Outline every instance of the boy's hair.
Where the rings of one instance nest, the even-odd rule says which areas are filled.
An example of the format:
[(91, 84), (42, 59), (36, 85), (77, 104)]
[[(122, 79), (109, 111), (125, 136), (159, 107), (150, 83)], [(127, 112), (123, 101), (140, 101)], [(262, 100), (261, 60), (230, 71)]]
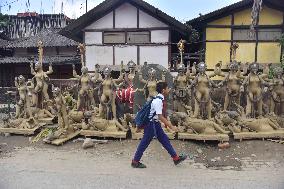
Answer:
[(159, 93), (162, 93), (163, 89), (166, 89), (168, 86), (166, 82), (161, 82), (157, 83), (156, 87), (156, 91)]

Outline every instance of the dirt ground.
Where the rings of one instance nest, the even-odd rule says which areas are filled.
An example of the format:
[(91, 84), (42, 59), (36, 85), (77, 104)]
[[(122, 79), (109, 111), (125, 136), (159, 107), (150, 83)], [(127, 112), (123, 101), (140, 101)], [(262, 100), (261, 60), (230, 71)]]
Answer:
[(173, 140), (172, 143), (178, 152), (187, 154), (190, 158), (176, 168), (166, 152), (156, 140), (153, 141), (143, 156), (143, 162), (149, 167), (145, 170), (138, 170), (130, 168), (130, 162), (133, 154), (139, 141), (131, 140), (110, 140), (105, 144), (98, 144), (91, 148), (84, 150), (80, 141), (70, 141), (64, 145), (58, 147), (45, 144), (41, 142), (34, 144), (30, 144), (28, 137), (18, 136), (10, 136), (8, 137), (0, 136), (0, 189), (31, 188), (58, 188), (162, 188), (266, 188), (284, 188), (284, 145), (268, 141), (255, 140), (239, 142), (235, 141), (230, 142), (230, 148), (222, 150), (218, 148), (217, 143), (212, 142), (208, 143), (188, 141), (183, 141)]

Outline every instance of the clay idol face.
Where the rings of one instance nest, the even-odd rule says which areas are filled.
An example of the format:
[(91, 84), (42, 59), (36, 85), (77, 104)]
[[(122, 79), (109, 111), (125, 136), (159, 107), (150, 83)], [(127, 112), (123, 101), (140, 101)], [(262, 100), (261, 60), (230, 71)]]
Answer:
[(257, 73), (259, 69), (259, 65), (257, 63), (253, 63), (250, 68), (251, 72), (255, 74), (257, 74)]
[(42, 68), (39, 62), (36, 62), (35, 65), (35, 71), (38, 71)]
[(178, 69), (178, 73), (181, 75), (183, 75), (185, 71), (185, 68), (184, 64), (179, 64)]
[(22, 84), (25, 82), (25, 79), (21, 74), (18, 78), (19, 83)]
[(84, 68), (83, 66), (81, 70), (82, 74), (84, 74), (88, 73), (88, 68), (84, 66)]
[(60, 89), (57, 87), (55, 87), (53, 91), (53, 96), (56, 97), (60, 94)]
[(136, 65), (132, 60), (128, 62), (128, 67), (131, 72), (134, 71), (134, 70), (136, 66)]
[(107, 67), (103, 70), (105, 71), (103, 72), (106, 77), (110, 76), (111, 70), (109, 67)]
[(148, 72), (150, 78), (154, 78), (156, 74), (156, 70), (153, 68), (151, 68)]
[(278, 67), (274, 69), (274, 73), (276, 78), (282, 78), (283, 73), (283, 69), (280, 67)]
[(237, 72), (239, 67), (238, 63), (234, 61), (234, 62), (231, 63), (229, 69), (231, 70), (229, 71)]
[(198, 71), (203, 74), (204, 73), (206, 72), (206, 64), (203, 62), (202, 62), (198, 64)]

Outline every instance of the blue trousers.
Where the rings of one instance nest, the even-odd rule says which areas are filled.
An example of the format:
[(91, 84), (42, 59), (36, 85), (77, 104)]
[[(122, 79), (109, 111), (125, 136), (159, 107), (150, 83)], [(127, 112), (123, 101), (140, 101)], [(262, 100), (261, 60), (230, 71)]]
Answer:
[(133, 160), (139, 162), (144, 152), (147, 148), (151, 142), (155, 134), (158, 140), (172, 157), (176, 157), (177, 155), (169, 140), (168, 136), (165, 134), (162, 128), (160, 123), (158, 122), (151, 121), (144, 129), (144, 133), (143, 137), (140, 142), (137, 149)]

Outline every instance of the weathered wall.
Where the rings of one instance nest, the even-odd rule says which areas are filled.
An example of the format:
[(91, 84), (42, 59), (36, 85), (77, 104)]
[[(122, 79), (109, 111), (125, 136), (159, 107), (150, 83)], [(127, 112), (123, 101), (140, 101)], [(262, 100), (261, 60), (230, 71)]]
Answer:
[(115, 28), (136, 28), (137, 26), (137, 8), (133, 6), (128, 3), (126, 3), (122, 5), (115, 10)]
[[(234, 40), (231, 34), (231, 23), (233, 22), (235, 26), (238, 26), (244, 29), (248, 29), (251, 23), (251, 9), (249, 8), (238, 12), (232, 13), (234, 16), (232, 21), (232, 16), (226, 16), (208, 23), (208, 27), (206, 29), (206, 50), (205, 59), (209, 69), (213, 69), (215, 64), (219, 61), (224, 61), (223, 65), (230, 61), (230, 49), (231, 41)], [(240, 41), (236, 41), (239, 45), (237, 51), (236, 60), (243, 62), (253, 62), (256, 60), (260, 63), (280, 63), (281, 49), (276, 42), (271, 41), (259, 41), (257, 45), (255, 41), (238, 40)], [(260, 14), (259, 23), (262, 27), (267, 28), (272, 28), (279, 28), (279, 25), (284, 25), (283, 12), (273, 9), (264, 6)], [(257, 55), (254, 53), (257, 52)]]
[(137, 47), (135, 46), (127, 46), (123, 47), (116, 47), (114, 48), (115, 52), (114, 51), (115, 55), (115, 64), (118, 65), (123, 61), (125, 66), (130, 60), (134, 60), (132, 61), (137, 62)]
[(258, 45), (258, 62), (261, 63), (280, 63), (280, 60), (281, 48), (278, 43), (270, 43), (260, 42)]
[(147, 62), (150, 64), (157, 64), (161, 65), (166, 68), (168, 68), (168, 46), (148, 46), (142, 47), (141, 45), (140, 50), (140, 59), (141, 63), (146, 62)]
[(86, 65), (89, 69), (89, 71), (95, 70), (95, 65), (97, 64), (108, 65), (112, 65), (113, 63), (113, 47), (111, 46), (87, 46), (86, 49)]
[[(137, 63), (143, 64), (144, 61), (154, 63), (158, 63), (168, 68), (169, 48), (167, 45), (162, 45), (159, 43), (165, 43), (169, 42), (170, 31), (168, 29), (166, 24), (160, 21), (134, 6), (128, 3), (125, 3), (103, 17), (86, 27), (84, 38), (86, 45), (86, 65), (90, 68), (88, 69), (93, 72), (95, 64), (118, 64), (122, 61), (126, 63), (131, 60)], [(103, 30), (108, 31), (115, 31), (123, 29), (130, 29), (136, 31), (150, 31), (151, 45), (147, 44), (132, 44), (130, 45), (125, 43), (121, 44), (103, 44)], [(137, 22), (139, 22), (139, 26), (137, 26)], [(138, 17), (140, 21), (137, 21)], [(113, 19), (115, 15), (115, 19)]]
[(97, 29), (112, 28), (113, 26), (113, 12), (108, 13), (106, 16), (105, 16), (94, 22), (85, 28), (88, 29)]

